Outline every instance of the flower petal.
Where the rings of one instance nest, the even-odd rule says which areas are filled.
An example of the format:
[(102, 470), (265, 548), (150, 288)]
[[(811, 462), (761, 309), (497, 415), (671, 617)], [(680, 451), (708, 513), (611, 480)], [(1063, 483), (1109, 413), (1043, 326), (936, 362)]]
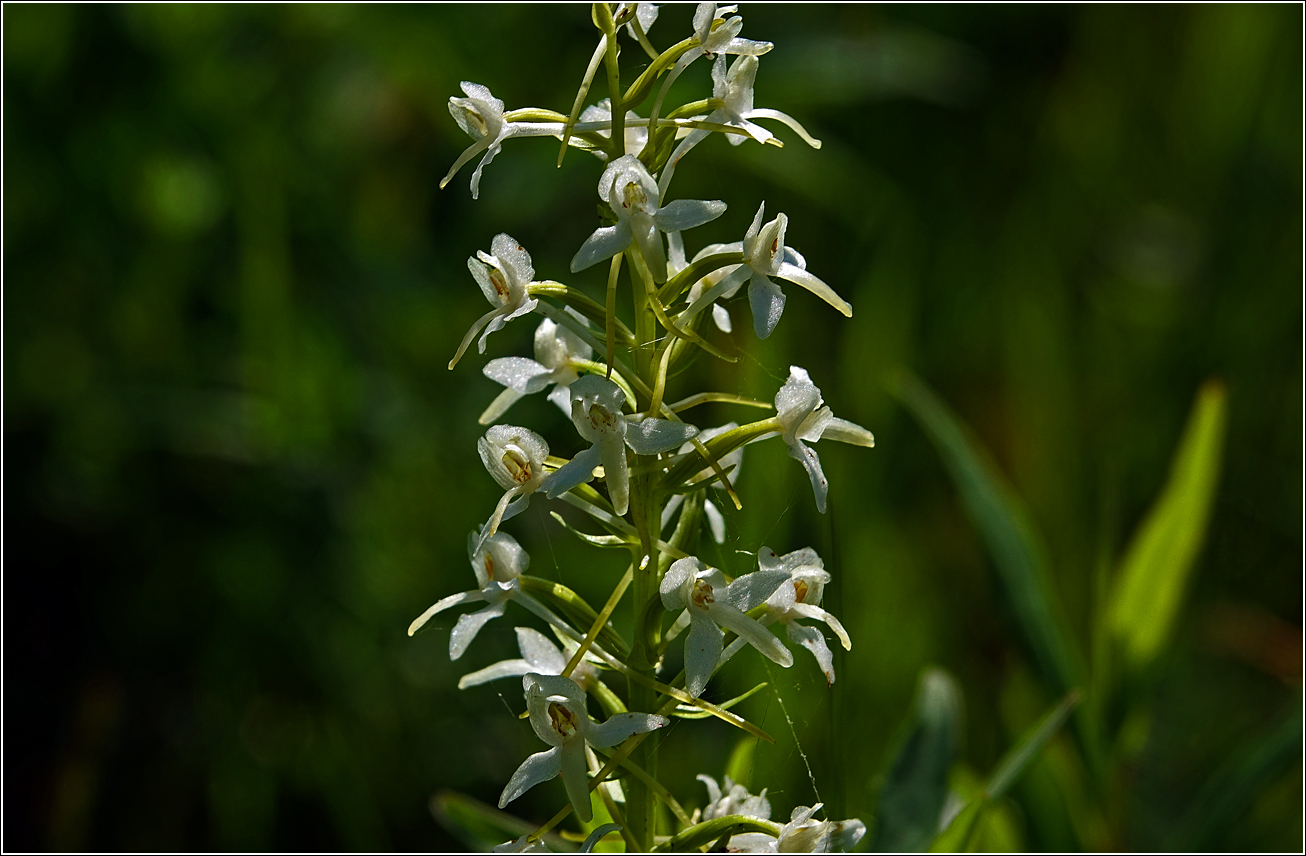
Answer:
[(621, 437), (613, 433), (602, 436), (598, 443), (604, 467), (608, 493), (615, 513), (619, 518), (627, 514), (629, 501), (629, 476), (624, 443)]
[(726, 603), (718, 601), (708, 606), (708, 614), (712, 620), (733, 631), (767, 657), (778, 664), (786, 668), (792, 665), (792, 655), (779, 639), (767, 630), (758, 622)]
[(702, 563), (696, 558), (691, 556), (674, 561), (664, 575), (659, 586), (659, 590), (665, 609), (669, 611), (685, 608), (687, 604), (683, 589), (687, 580), (703, 567)]
[(821, 435), (821, 439), (828, 439), (865, 447), (874, 447), (874, 437), (872, 432), (854, 423), (835, 417), (828, 422)]
[(504, 389), (490, 404), (477, 420), (480, 425), (489, 425), (498, 419), (514, 404), (523, 397), (523, 394), (511, 389)]
[(571, 262), (571, 272), (575, 273), (588, 268), (597, 263), (611, 258), (626, 249), (630, 244), (633, 236), (630, 227), (624, 220), (614, 225), (597, 229), (588, 237)]
[(827, 680), (827, 685), (831, 685), (835, 679), (832, 654), (824, 637), (818, 629), (798, 624), (797, 622), (789, 622), (787, 630), (790, 639), (808, 649), (815, 657), (822, 672)]
[(680, 231), (702, 225), (715, 219), (722, 215), (727, 207), (726, 203), (718, 200), (710, 201), (681, 199), (673, 201), (656, 212), (654, 219), (659, 229), (665, 232)]
[(828, 490), (828, 482), (823, 474), (818, 455), (815, 450), (807, 446), (800, 441), (796, 440), (788, 444), (791, 457), (800, 461), (807, 471), (812, 484), (817, 508), (819, 512), (824, 513), (825, 509)]
[(460, 616), (450, 636), (450, 661), (459, 659), (464, 653), (484, 625), (489, 621), (503, 615), (506, 608), (506, 601), (501, 601), (497, 603), (489, 604), (483, 609), (473, 613), (467, 613)]
[(600, 450), (598, 443), (577, 454), (573, 459), (546, 478), (543, 487), (548, 498), (555, 498), (575, 487), (590, 480), (593, 476), (593, 470), (600, 464)]
[(429, 608), (410, 624), (407, 635), (412, 636), (426, 624), (431, 617), (447, 609), (463, 604), (475, 602), (484, 602), (484, 597), (479, 590), (455, 594), (443, 598)]
[(533, 667), (529, 670), (542, 675), (560, 675), (567, 661), (560, 649), (545, 635), (531, 628), (516, 627), (519, 648), (525, 661)]
[(555, 747), (546, 751), (531, 755), (522, 763), (510, 779), (501, 795), (498, 806), (501, 809), (537, 784), (555, 778), (561, 770), (562, 747)]
[(741, 612), (746, 612), (764, 603), (777, 589), (790, 580), (790, 572), (782, 569), (760, 570), (740, 576), (729, 585), (725, 594), (725, 601)]
[(592, 818), (592, 808), (589, 794), (587, 770), (584, 749), (584, 740), (574, 739), (558, 748), (561, 754), (561, 772), (568, 795), (578, 819), (587, 824)]
[(803, 287), (822, 299), (846, 317), (852, 317), (852, 307), (844, 300), (829, 286), (821, 280), (806, 270), (788, 262), (782, 262), (776, 275), (783, 279), (793, 282)]
[(511, 677), (518, 677), (536, 671), (532, 664), (523, 659), (501, 661), (484, 668), (465, 675), (458, 682), (459, 690), (480, 685), (495, 680)]
[(625, 441), (637, 454), (652, 455), (678, 448), (682, 444), (698, 434), (698, 430), (694, 425), (652, 417), (637, 421), (628, 421)]
[(748, 290), (749, 301), (754, 320), (755, 332), (759, 339), (768, 337), (774, 329), (782, 314), (786, 298), (781, 289), (765, 275), (754, 272)]
[(690, 629), (685, 642), (684, 656), (686, 677), (686, 690), (691, 697), (697, 698), (704, 690), (715, 668), (723, 647), (723, 631), (710, 617), (695, 609), (690, 609)]
[(633, 712), (615, 714), (603, 723), (591, 725), (585, 740), (594, 748), (605, 748), (614, 746), (636, 733), (646, 733), (664, 727), (670, 720), (660, 715)]
[(833, 615), (820, 607), (805, 603), (796, 603), (791, 607), (791, 611), (800, 616), (826, 622), (839, 639), (845, 650), (851, 650), (851, 640), (846, 630), (838, 619)]
[(522, 394), (529, 394), (541, 391), (548, 383), (553, 371), (535, 360), (522, 357), (506, 357), (490, 360), (483, 369), (483, 373), (486, 377)]

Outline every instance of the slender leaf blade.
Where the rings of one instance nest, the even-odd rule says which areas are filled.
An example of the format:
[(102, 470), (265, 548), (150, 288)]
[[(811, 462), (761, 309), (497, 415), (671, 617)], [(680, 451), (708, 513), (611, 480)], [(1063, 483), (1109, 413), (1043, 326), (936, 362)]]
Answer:
[(1218, 482), (1226, 420), (1226, 392), (1223, 383), (1211, 379), (1199, 391), (1182, 438), (1172, 460), (1169, 478), (1125, 552), (1111, 605), (1110, 619), (1114, 637), (1121, 643), (1127, 664), (1135, 670), (1147, 666), (1160, 653), (1172, 630), (1190, 576), (1200, 550)]
[(1056, 695), (1064, 694), (1073, 687), (1082, 686), (1083, 662), (1067, 633), (1051, 588), (1049, 566), (1042, 543), (1022, 502), (977, 439), (924, 383), (905, 370), (895, 391), (935, 445), (961, 495), (964, 506), (988, 548), (1004, 594), (1043, 679)]

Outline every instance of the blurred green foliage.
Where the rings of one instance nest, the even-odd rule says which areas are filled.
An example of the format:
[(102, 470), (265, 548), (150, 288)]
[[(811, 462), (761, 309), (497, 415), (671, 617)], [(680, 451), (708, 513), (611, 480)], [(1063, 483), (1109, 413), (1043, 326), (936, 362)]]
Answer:
[[(456, 690), (459, 674), (516, 654), (511, 620), (491, 623), (465, 659), (451, 665), (440, 629), (409, 640), (406, 625), (437, 597), (470, 587), (464, 540), (498, 499), (475, 454), (476, 417), (499, 389), (469, 362), (444, 370), (462, 332), (485, 309), (464, 260), (502, 230), (523, 241), (541, 274), (559, 276), (593, 225), (598, 161), (537, 140), (509, 143), (470, 200), (467, 169), (442, 193), (435, 185), (467, 142), (446, 111), (461, 79), (484, 83), (510, 106), (569, 107), (595, 38), (581, 8), (509, 6), (4, 6), (5, 846), (10, 849), (437, 849), (460, 846), (432, 817), (431, 796), (451, 788), (491, 804), (523, 756), (538, 749), (513, 686)], [(718, 701), (770, 680), (741, 710), (778, 739), (732, 769), (779, 808), (825, 800), (830, 818), (870, 817), (910, 721), (914, 688), (929, 663), (951, 672), (966, 702), (949, 783), (963, 801), (1055, 702), (1003, 597), (1001, 575), (930, 440), (886, 388), (903, 365), (928, 382), (989, 453), (1046, 543), (1047, 584), (1068, 639), (1092, 640), (1124, 553), (1164, 486), (1196, 390), (1212, 376), (1228, 389), (1223, 461), (1205, 538), (1140, 707), (1104, 710), (1125, 761), (1105, 788), (1062, 732), (986, 819), (981, 847), (1301, 849), (1302, 9), (1292, 6), (744, 6), (745, 35), (777, 42), (758, 73), (757, 103), (792, 113), (826, 143), (820, 151), (705, 142), (676, 172), (679, 195), (730, 201), (725, 217), (692, 233), (691, 245), (739, 239), (760, 202), (792, 217), (787, 239), (857, 310), (847, 323), (800, 291), (771, 339), (752, 339), (744, 306), (732, 306), (746, 357), (737, 370), (703, 358), (694, 365), (723, 388), (770, 400), (792, 362), (806, 367), (837, 414), (875, 430), (877, 449), (820, 448), (831, 483), (829, 514), (816, 514), (803, 472), (777, 442), (749, 448), (738, 484), (745, 505), (725, 549), (704, 558), (738, 574), (758, 548), (816, 547), (835, 576), (825, 597), (855, 640), (831, 690), (803, 658), (788, 672), (740, 660), (726, 670)], [(533, 554), (533, 568), (600, 604), (624, 566), (575, 542), (539, 505), (513, 531)], [(722, 774), (739, 733), (711, 720), (663, 733), (662, 777), (688, 808), (706, 801), (695, 773)], [(556, 408), (526, 399), (511, 414), (552, 439), (572, 436)], [(659, 47), (689, 31), (690, 7), (667, 7), (650, 35)], [(545, 820), (562, 797), (542, 786), (512, 806), (522, 817)], [(492, 337), (489, 357), (529, 352), (528, 323)], [(709, 71), (698, 63), (672, 93), (701, 94)], [(716, 404), (694, 416), (714, 425), (739, 415)], [(568, 280), (599, 293), (602, 272)]]

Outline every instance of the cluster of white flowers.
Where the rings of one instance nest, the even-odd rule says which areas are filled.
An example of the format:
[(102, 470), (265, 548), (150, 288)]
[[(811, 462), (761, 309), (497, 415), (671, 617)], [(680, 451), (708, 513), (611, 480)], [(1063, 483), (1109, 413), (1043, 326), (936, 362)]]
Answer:
[[(834, 416), (805, 370), (794, 366), (775, 396), (773, 417), (700, 430), (680, 417), (681, 410), (707, 400), (768, 408), (768, 404), (710, 390), (669, 405), (665, 397), (669, 376), (696, 348), (721, 355), (704, 337), (704, 319), (732, 334), (727, 302), (745, 283), (757, 337), (771, 335), (787, 299), (775, 279), (797, 284), (849, 317), (853, 309), (785, 242), (789, 219), (782, 213), (766, 222), (764, 203), (738, 242), (707, 245), (689, 261), (681, 233), (722, 216), (726, 202), (667, 198), (675, 164), (716, 132), (733, 144), (779, 142), (758, 120), (778, 120), (815, 148), (821, 145), (788, 114), (754, 106), (754, 81), (771, 43), (743, 39), (737, 7), (700, 3), (693, 17), (693, 34), (660, 54), (647, 36), (659, 13), (654, 4), (593, 5), (601, 37), (570, 116), (532, 107), (510, 111), (484, 86), (467, 82), (448, 105), (455, 121), (473, 139), (440, 185), (446, 185), (463, 165), (482, 155), (471, 177), (472, 196), (478, 197), (483, 171), (510, 138), (545, 137), (594, 153), (605, 163), (597, 187), (604, 217), (573, 253), (572, 275), (607, 261), (609, 293), (625, 268), (634, 287), (636, 316), (629, 326), (615, 316), (613, 300), (595, 301), (573, 284), (537, 279), (526, 247), (502, 233), (467, 262), (492, 309), (472, 324), (448, 365), (452, 370), (479, 334), (478, 353), (485, 353), (489, 335), (528, 313), (543, 316), (534, 336), (534, 359), (510, 355), (489, 360), (483, 374), (505, 387), (479, 418), (489, 428), (477, 444), (484, 467), (504, 492), (484, 524), (469, 536), (468, 551), (478, 588), (442, 598), (412, 623), (410, 635), (452, 606), (485, 604), (459, 617), (449, 637), (450, 659), (462, 657), (483, 625), (515, 602), (551, 627), (562, 647), (528, 626), (515, 628), (522, 657), (487, 666), (462, 677), (460, 689), (520, 676), (529, 726), (550, 748), (525, 758), (502, 790), (500, 809), (536, 785), (560, 777), (575, 816), (590, 823), (596, 796), (613, 823), (595, 829), (581, 850), (592, 849), (603, 835), (619, 833), (631, 848), (646, 850), (670, 840), (657, 828), (652, 799), (669, 800), (682, 823), (673, 840), (682, 843), (708, 831), (738, 852), (826, 851), (850, 848), (866, 831), (861, 821), (815, 820), (820, 805), (796, 808), (787, 824), (771, 823), (769, 801), (726, 778), (724, 792), (706, 775), (710, 803), (690, 819), (646, 768), (656, 748), (641, 741), (679, 715), (708, 713), (756, 732), (757, 727), (701, 698), (719, 667), (747, 645), (786, 669), (794, 655), (768, 627), (782, 623), (790, 641), (812, 652), (827, 683), (835, 681), (833, 654), (821, 629), (802, 620), (824, 623), (847, 651), (852, 644), (841, 622), (819, 605), (830, 574), (810, 547), (779, 555), (763, 546), (756, 569), (731, 579), (693, 554), (704, 530), (722, 544), (727, 523), (719, 504), (740, 502), (734, 490), (745, 445), (779, 435), (810, 476), (817, 509), (824, 513), (828, 486), (817, 454), (808, 444), (824, 438), (871, 447), (870, 431)], [(535, 494), (580, 508), (606, 533), (585, 539), (630, 550), (630, 569), (602, 613), (562, 585), (527, 576), (529, 556), (501, 527), (526, 509)], [(547, 396), (570, 417), (577, 435), (554, 444), (572, 456), (551, 458), (549, 442), (531, 429), (497, 422), (518, 399), (553, 387)], [(711, 58), (712, 97), (664, 111), (668, 88), (699, 56)], [(623, 29), (653, 60), (633, 85), (621, 90), (617, 42)], [(635, 627), (628, 640), (606, 619), (633, 579)], [(600, 62), (606, 65), (610, 96), (581, 110)], [(667, 682), (658, 677), (682, 631), (684, 673)], [(537, 851), (545, 828), (496, 848), (506, 852)], [(602, 678), (615, 671), (626, 678), (630, 698), (623, 700)], [(604, 783), (619, 765), (627, 774), (621, 787)], [(590, 695), (604, 711), (601, 722), (589, 716)], [(633, 109), (652, 97), (648, 120)]]

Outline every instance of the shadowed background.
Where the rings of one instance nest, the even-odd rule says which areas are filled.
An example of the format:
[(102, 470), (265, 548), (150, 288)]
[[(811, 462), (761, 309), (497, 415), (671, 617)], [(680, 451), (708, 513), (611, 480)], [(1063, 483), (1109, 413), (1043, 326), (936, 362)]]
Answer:
[[(470, 199), (468, 166), (441, 192), (436, 184), (468, 142), (446, 110), (462, 79), (485, 84), (510, 107), (568, 108), (596, 38), (584, 6), (28, 6), (4, 7), (4, 846), (9, 849), (439, 849), (462, 846), (429, 812), (432, 794), (450, 788), (491, 803), (525, 755), (543, 748), (524, 721), (515, 681), (458, 692), (458, 675), (516, 654), (513, 624), (537, 625), (513, 607), (455, 664), (446, 655), (451, 612), (414, 640), (406, 625), (440, 596), (473, 587), (464, 541), (500, 495), (475, 455), (476, 417), (500, 389), (478, 372), (486, 357), (529, 353), (533, 322), (514, 323), (451, 372), (444, 368), (465, 329), (486, 307), (465, 260), (503, 230), (532, 252), (537, 273), (601, 293), (602, 269), (567, 278), (568, 260), (593, 228), (599, 160), (542, 140), (509, 141)], [(757, 342), (743, 301), (733, 304), (739, 366), (698, 359), (692, 371), (716, 387), (770, 400), (793, 364), (806, 367), (836, 414), (874, 430), (878, 448), (819, 445), (831, 488), (830, 513), (817, 515), (805, 474), (777, 440), (748, 449), (738, 484), (745, 508), (726, 547), (703, 555), (733, 574), (747, 572), (757, 547), (816, 547), (835, 576), (826, 600), (855, 640), (829, 691), (806, 652), (787, 673), (738, 660), (708, 694), (719, 701), (771, 680), (742, 710), (778, 739), (757, 749), (750, 787), (769, 787), (776, 817), (823, 798), (831, 817), (870, 817), (923, 668), (936, 664), (954, 674), (966, 701), (957, 776), (986, 772), (1047, 704), (995, 587), (992, 563), (932, 445), (888, 389), (903, 366), (928, 382), (995, 456), (1044, 534), (1069, 632), (1085, 639), (1095, 619), (1094, 567), (1118, 557), (1161, 487), (1198, 385), (1219, 376), (1229, 391), (1225, 458), (1208, 534), (1142, 724), (1106, 800), (1083, 796), (1064, 745), (1004, 805), (991, 845), (1035, 849), (1164, 848), (1204, 786), (1294, 711), (1301, 693), (1302, 435), (1301, 9), (1294, 7), (744, 7), (744, 36), (776, 42), (757, 74), (756, 104), (790, 112), (825, 144), (815, 152), (782, 128), (783, 149), (709, 139), (677, 170), (672, 195), (728, 201), (726, 216), (685, 235), (689, 249), (741, 238), (760, 201), (791, 216), (787, 240), (856, 310), (848, 321), (794, 285), (776, 334)], [(1299, 762), (1272, 771), (1201, 847), (1300, 850), (1302, 779)], [(532, 573), (561, 580), (599, 605), (624, 567), (622, 556), (581, 547), (535, 504), (509, 528), (533, 556)], [(720, 775), (739, 733), (711, 719), (664, 731), (663, 780), (688, 807), (706, 801), (694, 773)], [(542, 432), (561, 456), (581, 448), (563, 415), (537, 395), (505, 417)], [(541, 822), (565, 799), (557, 782), (537, 787), (510, 808)], [(649, 35), (660, 48), (689, 34), (690, 7), (667, 7)], [(695, 63), (672, 96), (704, 97), (710, 63)], [(690, 411), (700, 426), (753, 416), (723, 407)]]

